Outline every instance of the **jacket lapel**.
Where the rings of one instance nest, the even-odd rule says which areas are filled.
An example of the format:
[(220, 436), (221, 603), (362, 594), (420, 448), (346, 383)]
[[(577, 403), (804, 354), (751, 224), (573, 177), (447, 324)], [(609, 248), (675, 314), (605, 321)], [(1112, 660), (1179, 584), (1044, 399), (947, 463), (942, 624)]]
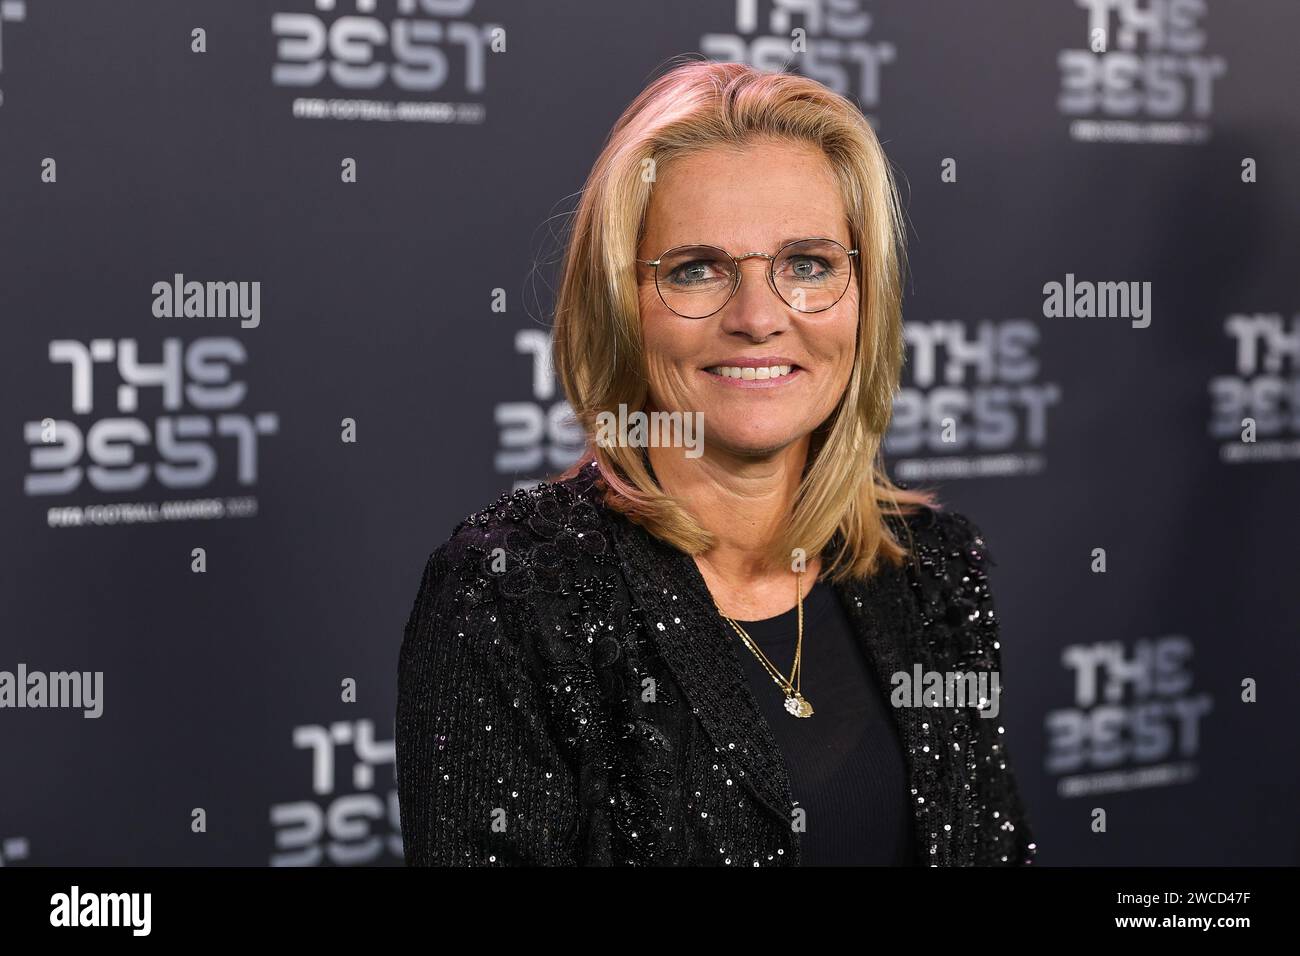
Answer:
[[(783, 826), (783, 832), (789, 833), (792, 807), (787, 771), (781, 751), (751, 691), (734, 644), (692, 557), (658, 539), (620, 514), (615, 521), (615, 542), (627, 581), (653, 641), (723, 760), (731, 767), (739, 781)], [(798, 846), (791, 836), (788, 852), (798, 861)]]
[[(900, 567), (885, 565), (868, 581), (851, 581), (837, 588), (854, 631), (874, 669), (879, 687), (892, 713), (908, 774), (913, 825), (919, 864), (948, 864), (950, 841), (958, 835), (958, 814), (962, 783), (951, 776), (959, 765), (952, 757), (952, 745), (965, 740), (953, 740), (952, 715), (943, 707), (893, 706), (891, 696), (894, 690), (893, 675), (900, 672), (913, 676), (916, 664), (926, 671), (937, 668), (933, 651), (912, 590), (910, 562)], [(957, 795), (950, 798), (949, 788)]]

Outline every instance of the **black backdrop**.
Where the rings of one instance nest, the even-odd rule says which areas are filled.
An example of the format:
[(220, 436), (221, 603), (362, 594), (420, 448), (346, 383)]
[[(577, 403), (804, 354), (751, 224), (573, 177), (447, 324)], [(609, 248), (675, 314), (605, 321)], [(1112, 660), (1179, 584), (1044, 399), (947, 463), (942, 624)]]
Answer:
[[(899, 171), (912, 233), (906, 315), (912, 351), (888, 451), (897, 476), (930, 484), (982, 526), (993, 553), (1005, 659), (1003, 722), (1046, 864), (1287, 864), (1297, 861), (1297, 730), (1289, 683), (1300, 670), (1295, 539), (1300, 530), (1300, 293), (1296, 278), (1298, 6), (1289, 0), (1231, 2), (792, 0), (507, 3), (500, 0), (293, 0), (114, 3), (0, 0), (0, 314), (5, 318), (0, 398), (0, 670), (102, 673), (102, 715), (69, 708), (0, 708), (0, 863), (391, 864), (401, 860), (391, 760), (397, 648), (425, 558), (461, 517), (508, 489), (559, 471), (576, 451), (543, 353), (558, 237), (601, 141), (623, 107), (671, 57), (685, 52), (807, 72), (859, 102)], [(1045, 315), (1045, 284), (1074, 281), (1150, 283), (1150, 321)], [(183, 281), (259, 283), (259, 318), (155, 316), (153, 287)]]

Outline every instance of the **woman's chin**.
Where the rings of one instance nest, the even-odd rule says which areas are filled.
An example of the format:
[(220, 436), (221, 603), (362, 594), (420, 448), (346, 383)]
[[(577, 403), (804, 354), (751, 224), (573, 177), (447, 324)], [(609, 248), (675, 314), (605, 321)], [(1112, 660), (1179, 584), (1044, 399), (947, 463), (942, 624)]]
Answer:
[(775, 429), (756, 432), (750, 430), (709, 434), (706, 423), (704, 442), (706, 453), (711, 448), (742, 457), (761, 457), (774, 454), (796, 442), (801, 436), (792, 430), (786, 429)]

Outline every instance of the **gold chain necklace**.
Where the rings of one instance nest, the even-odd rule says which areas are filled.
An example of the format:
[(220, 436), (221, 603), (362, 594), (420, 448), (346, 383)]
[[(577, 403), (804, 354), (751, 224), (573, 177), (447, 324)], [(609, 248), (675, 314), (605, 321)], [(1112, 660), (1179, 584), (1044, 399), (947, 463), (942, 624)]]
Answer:
[(734, 620), (722, 613), (715, 600), (719, 613), (737, 632), (745, 644), (754, 654), (765, 669), (785, 694), (785, 710), (796, 717), (810, 717), (813, 713), (812, 704), (800, 694), (801, 676), (801, 660), (803, 629), (803, 596), (801, 583), (802, 571), (797, 571), (796, 590), (798, 605), (798, 632), (794, 662), (788, 680), (779, 672), (746, 631)]

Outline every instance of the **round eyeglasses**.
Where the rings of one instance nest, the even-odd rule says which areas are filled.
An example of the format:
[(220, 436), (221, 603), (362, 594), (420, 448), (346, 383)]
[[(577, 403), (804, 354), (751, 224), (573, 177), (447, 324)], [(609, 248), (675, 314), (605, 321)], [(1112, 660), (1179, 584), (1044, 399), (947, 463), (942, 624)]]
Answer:
[(741, 281), (739, 262), (754, 257), (769, 259), (768, 283), (780, 299), (798, 312), (813, 313), (828, 310), (843, 297), (852, 280), (851, 258), (858, 255), (859, 249), (849, 250), (833, 239), (816, 237), (786, 243), (773, 255), (753, 252), (736, 257), (717, 247), (699, 244), (674, 247), (655, 260), (635, 260), (642, 264), (654, 267), (656, 288), (667, 309), (684, 318), (705, 318), (721, 310), (733, 296)]

